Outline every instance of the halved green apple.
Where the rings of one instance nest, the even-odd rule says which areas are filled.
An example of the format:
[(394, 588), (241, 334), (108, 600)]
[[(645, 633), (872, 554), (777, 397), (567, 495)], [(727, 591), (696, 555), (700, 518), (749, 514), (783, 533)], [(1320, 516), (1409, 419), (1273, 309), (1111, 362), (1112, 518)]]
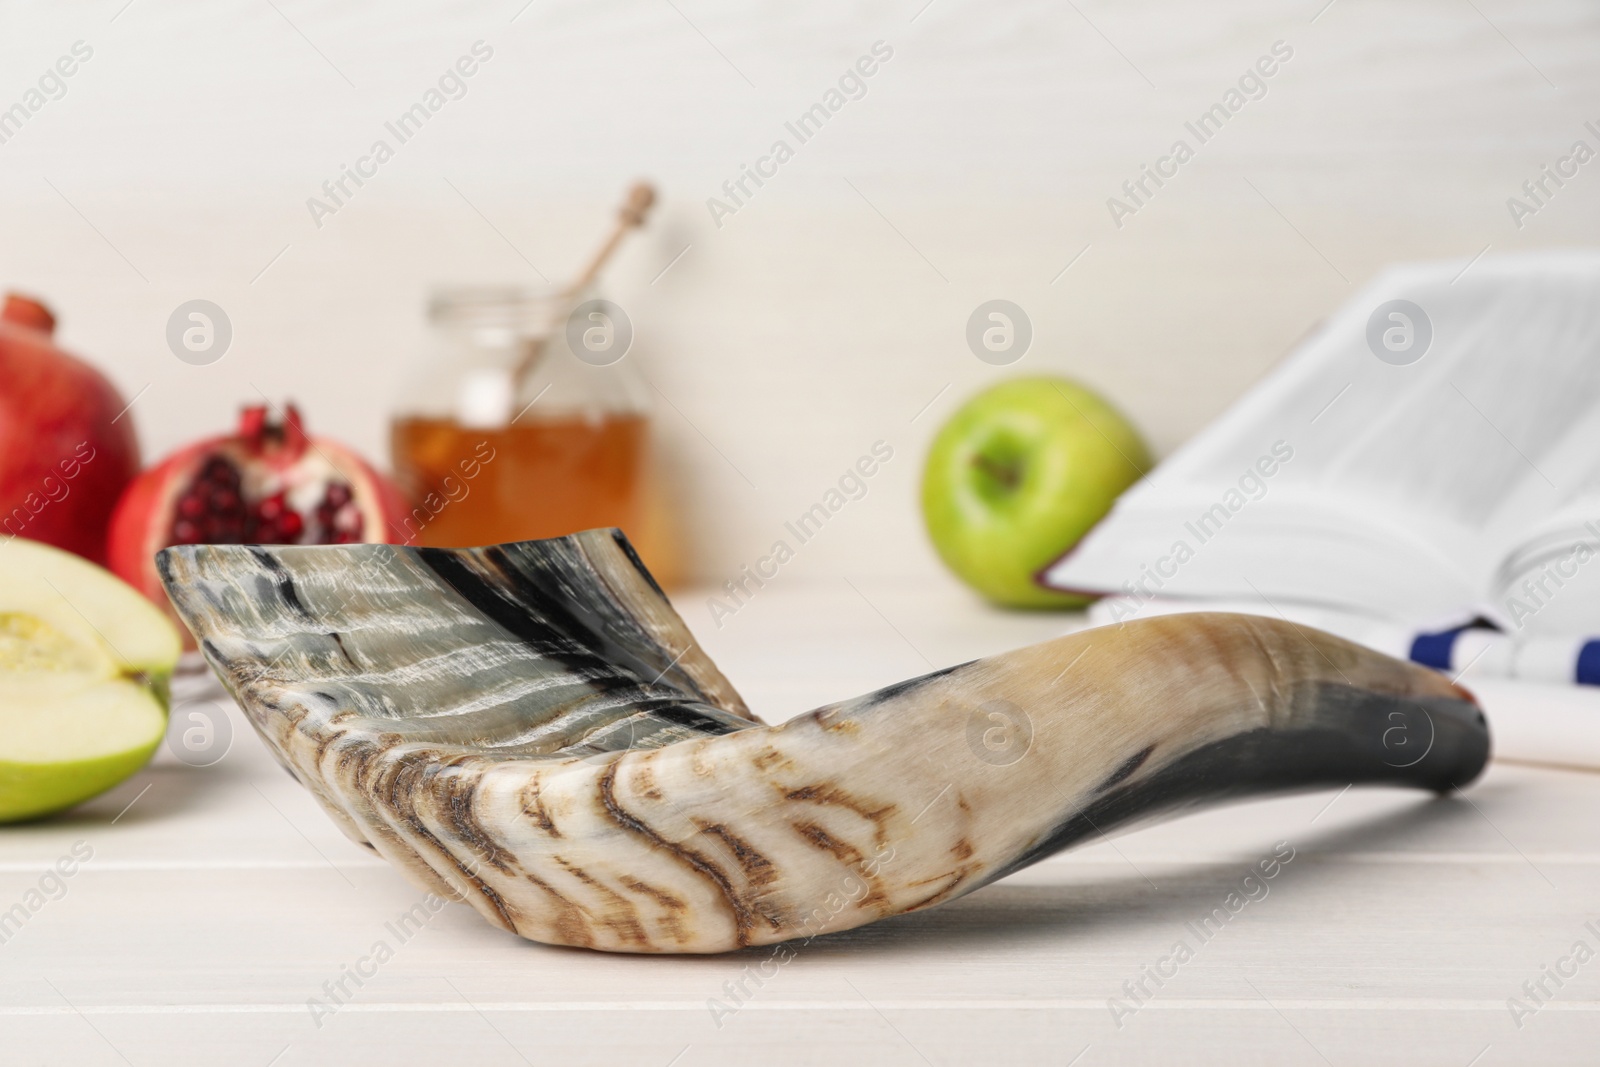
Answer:
[(75, 555), (36, 542), (14, 539), (0, 543), (0, 822), (12, 822), (63, 810), (113, 787), (145, 766), (166, 730), (169, 680), (181, 650), (180, 636), (158, 608), (113, 574)]

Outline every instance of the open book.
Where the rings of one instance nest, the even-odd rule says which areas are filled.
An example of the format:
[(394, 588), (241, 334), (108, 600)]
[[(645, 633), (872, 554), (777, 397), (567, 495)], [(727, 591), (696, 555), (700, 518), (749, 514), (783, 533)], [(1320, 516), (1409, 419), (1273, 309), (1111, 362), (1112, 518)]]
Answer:
[(1228, 411), (1127, 492), (1082, 542), (1039, 575), (1045, 586), (1117, 596), (1101, 608), (1105, 618), (1128, 617), (1172, 599), (1246, 601), (1294, 618), (1297, 609), (1332, 609), (1420, 633), (1485, 618), (1507, 636), (1582, 647), (1600, 632), (1600, 252), (1562, 251), (1394, 267), (1364, 288)]

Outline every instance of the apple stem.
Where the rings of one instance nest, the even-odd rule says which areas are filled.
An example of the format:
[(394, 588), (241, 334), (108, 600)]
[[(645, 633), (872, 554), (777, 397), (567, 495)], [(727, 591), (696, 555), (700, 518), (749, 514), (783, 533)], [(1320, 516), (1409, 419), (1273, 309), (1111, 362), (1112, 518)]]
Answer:
[(975, 454), (972, 459), (973, 465), (993, 478), (1008, 490), (1015, 489), (1021, 480), (1020, 465), (1013, 463), (1001, 463), (981, 454)]

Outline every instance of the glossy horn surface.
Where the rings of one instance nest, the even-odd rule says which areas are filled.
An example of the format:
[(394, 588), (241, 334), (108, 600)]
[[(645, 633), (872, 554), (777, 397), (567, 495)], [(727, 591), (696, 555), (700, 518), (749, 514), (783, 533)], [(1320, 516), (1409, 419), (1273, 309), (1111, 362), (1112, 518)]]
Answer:
[(353, 839), (378, 851), (419, 885), (470, 904), (492, 923), (535, 941), (629, 952), (715, 952), (841, 930), (953, 899), (1090, 836), (1204, 803), (1282, 791), (1377, 782), (1444, 792), (1475, 779), (1489, 757), (1488, 727), (1470, 695), (1438, 674), (1303, 627), (1257, 617), (1196, 613), (1109, 626), (956, 666), (766, 727), (701, 649), (619, 532), (601, 529), (551, 540), (458, 550), (372, 545), (328, 547), (184, 546), (163, 550), (157, 563), (173, 601), (209, 661), (278, 758)]

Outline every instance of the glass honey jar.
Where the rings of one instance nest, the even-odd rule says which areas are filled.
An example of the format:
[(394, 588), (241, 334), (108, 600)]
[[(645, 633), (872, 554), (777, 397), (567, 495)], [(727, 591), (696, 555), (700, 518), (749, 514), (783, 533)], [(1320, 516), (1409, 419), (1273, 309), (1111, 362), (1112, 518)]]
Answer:
[(437, 291), (429, 304), (430, 338), (424, 364), (403, 396), (390, 433), (395, 476), (414, 507), (403, 527), (405, 543), (436, 547), (465, 547), (558, 536), (590, 528), (615, 526), (624, 529), (659, 582), (673, 584), (678, 568), (667, 534), (661, 495), (652, 483), (648, 392), (627, 358), (633, 328), (621, 308), (588, 292), (575, 301), (552, 289), (454, 288)]

